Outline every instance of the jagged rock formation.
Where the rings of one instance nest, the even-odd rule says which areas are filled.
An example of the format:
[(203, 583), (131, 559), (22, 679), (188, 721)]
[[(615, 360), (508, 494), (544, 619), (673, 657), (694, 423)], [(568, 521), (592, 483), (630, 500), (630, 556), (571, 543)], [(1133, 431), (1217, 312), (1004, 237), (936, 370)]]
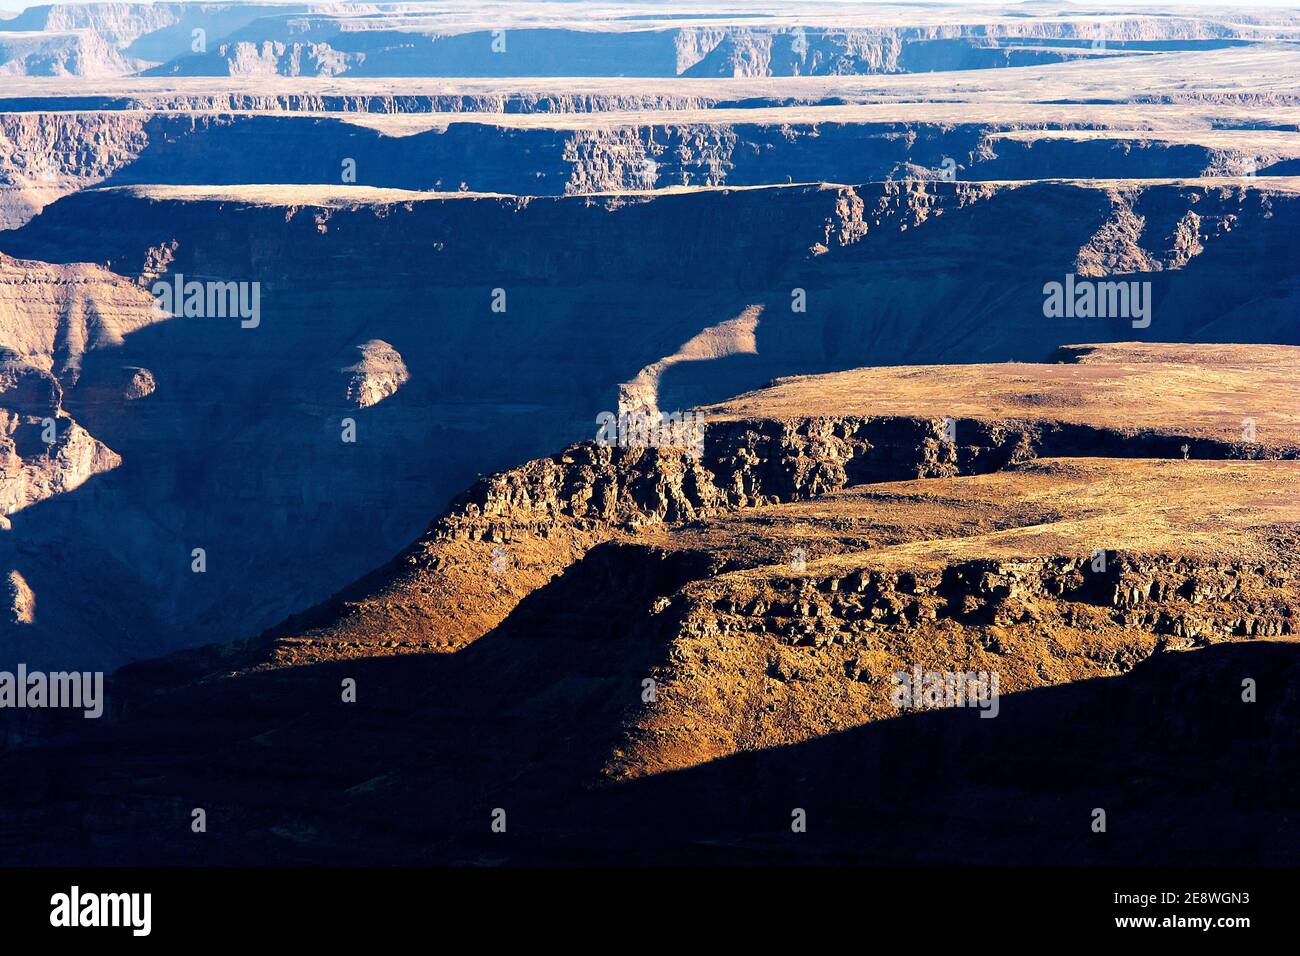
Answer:
[[(785, 534), (786, 554), (808, 552), (805, 562), (734, 571), (681, 589), (659, 613), (672, 623), (665, 663), (657, 670), (658, 706), (642, 708), (606, 770), (618, 778), (687, 766), (745, 749), (795, 742), (899, 713), (890, 698), (893, 675), (914, 669), (998, 672), (1004, 692), (1119, 672), (1159, 650), (1198, 648), (1222, 640), (1291, 634), (1296, 624), (1297, 570), (1287, 556), (1295, 542), (1289, 498), (1299, 473), (1292, 464), (1224, 467), (1164, 463), (1155, 467), (1091, 460), (1053, 459), (987, 483), (892, 486), (860, 512), (841, 495), (824, 501), (802, 535)], [(1011, 527), (944, 541), (912, 542), (906, 530), (913, 507), (927, 525), (950, 494), (965, 503), (996, 487), (994, 498), (1055, 502), (1091, 491), (1086, 519), (1060, 505), (1049, 519), (1021, 529), (997, 512)], [(1258, 523), (1202, 549), (1224, 523), (1234, 523), (1220, 489), (1235, 484), (1260, 493)], [(853, 531), (839, 530), (824, 544), (826, 520), (872, 529), (866, 554), (850, 555)], [(1179, 504), (1152, 515), (1149, 500), (1165, 494)], [(771, 518), (770, 508), (753, 516), (760, 526)], [(1050, 499), (1034, 493), (1051, 486)]]
[[(586, 444), (481, 481), (458, 500), (410, 551), (328, 604), (291, 625), (303, 629), (345, 607), (337, 622), (299, 646), (312, 647), (308, 660), (329, 654), (339, 633), (350, 647), (364, 636), (386, 647), (457, 649), (503, 619), (521, 594), (518, 571), (527, 568), (530, 588), (554, 575), (595, 544), (682, 525), (678, 533), (715, 554), (714, 567), (756, 560), (738, 557), (738, 539), (767, 559), (795, 547), (798, 539), (784, 533), (759, 546), (743, 526), (723, 525), (715, 535), (699, 526), (742, 509), (762, 516), (789, 503), (819, 498), (862, 483), (991, 473), (1049, 456), (1099, 455), (1183, 460), (1182, 447), (1195, 448), (1195, 459), (1300, 459), (1300, 438), (1284, 408), (1296, 350), (1270, 347), (1085, 347), (1072, 347), (1068, 364), (962, 368), (945, 382), (942, 369), (877, 369), (797, 380), (706, 410), (707, 433), (701, 458), (681, 449), (619, 449)], [(813, 395), (840, 408), (858, 405), (854, 392), (891, 394), (895, 403), (876, 418), (833, 416), (808, 400)], [(1224, 393), (1259, 412), (1253, 440), (1236, 433), (1216, 435), (1215, 421), (1234, 422), (1235, 407), (1212, 413)], [(1027, 417), (1009, 418), (998, 385), (1006, 391), (1075, 397), (1020, 411)], [(985, 410), (956, 421), (956, 442), (944, 439), (944, 421), (935, 414), (934, 394), (945, 395), (944, 405), (967, 416), (976, 400)], [(493, 574), (492, 551), (500, 546), (511, 555), (512, 574)], [(1051, 510), (1032, 510), (1020, 518), (1026, 526), (1039, 526)], [(1208, 380), (1201, 372), (1207, 359), (1218, 365), (1222, 377)], [(447, 601), (473, 581), (474, 601)], [(1139, 529), (1126, 511), (1117, 521), (1135, 538)], [(778, 531), (767, 517), (751, 519), (770, 537)], [(1293, 473), (1289, 465), (1271, 473), (1280, 486)], [(1163, 406), (1158, 399), (1176, 383), (1178, 398)], [(1219, 480), (1211, 470), (1197, 479), (1206, 489)], [(1083, 480), (1067, 469), (1051, 479)], [(478, 633), (459, 612), (472, 609)], [(790, 408), (802, 400), (805, 414), (791, 416)]]

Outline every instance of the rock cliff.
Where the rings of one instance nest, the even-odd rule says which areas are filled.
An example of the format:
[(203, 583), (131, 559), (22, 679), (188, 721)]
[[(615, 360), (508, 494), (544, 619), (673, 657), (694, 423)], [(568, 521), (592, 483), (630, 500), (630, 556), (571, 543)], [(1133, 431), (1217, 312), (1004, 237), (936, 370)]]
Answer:
[[(1170, 440), (1194, 441), (1233, 385), (1209, 380), (1185, 393), (1162, 435), (1130, 424), (1161, 417), (1139, 395), (1179, 388), (1178, 366), (1234, 368), (1243, 381), (1295, 365), (1294, 349), (1141, 345), (1067, 348), (1064, 364), (988, 366), (949, 402), (986, 402), (986, 385), (1020, 388), (1054, 374), (1144, 376), (1145, 385), (1016, 421), (1000, 417), (995, 386), (989, 413), (959, 422), (955, 444), (931, 417), (791, 416), (788, 383), (718, 407), (698, 458), (680, 449), (602, 448), (589, 442), (481, 480), (459, 497), (415, 545), (338, 596), (255, 639), (213, 646), (125, 668), (110, 685), (111, 713), (101, 728), (69, 728), (62, 745), (75, 775), (98, 779), (105, 751), (130, 755), (106, 786), (141, 819), (178, 814), (198, 742), (222, 754), (200, 770), (224, 835), (203, 848), (205, 859), (469, 860), (492, 851), (473, 836), (477, 807), (507, 805), (523, 836), (504, 851), (509, 859), (716, 859), (861, 860), (864, 853), (945, 859), (978, 857), (977, 826), (960, 824), (902, 850), (861, 830), (861, 802), (829, 784), (847, 779), (890, 819), (915, 820), (917, 787), (934, 783), (900, 753), (1015, 754), (998, 786), (1046, 773), (1069, 798), (1061, 805), (1032, 784), (1018, 800), (1039, 808), (1037, 828), (1007, 850), (1015, 859), (1128, 858), (1089, 843), (1051, 849), (1049, 835), (1070, 833), (1069, 810), (1095, 782), (1059, 765), (1059, 739), (1041, 734), (1045, 720), (1079, 728), (1071, 759), (1117, 713), (1140, 722), (1133, 759), (1153, 786), (1121, 810), (1192, 860), (1214, 855), (1218, 841), (1185, 841), (1169, 808), (1184, 758), (1173, 742), (1248, 735), (1233, 707), (1244, 678), (1272, 680), (1292, 666), (1297, 603), (1297, 435), (1292, 421), (1259, 450), (1247, 442), (1198, 445), (1194, 460), (1170, 451)], [(898, 675), (918, 669), (998, 674), (997, 720), (961, 708), (902, 715), (892, 695)], [(773, 808), (810, 803), (830, 835), (763, 850)], [(194, 852), (165, 829), (127, 826), (137, 856), (157, 860)], [(0, 760), (15, 773), (30, 765), (55, 727), (32, 722)], [(87, 804), (75, 829), (122, 853), (122, 819), (96, 816)], [(1012, 823), (980, 800), (982, 773), (949, 780), (989, 820)], [(37, 801), (66, 794), (54, 780), (23, 796), (25, 821), (48, 814)], [(852, 392), (831, 376), (804, 393), (852, 404)], [(662, 814), (683, 829), (646, 840), (643, 825)], [(339, 680), (355, 680), (359, 703), (338, 709)], [(62, 860), (68, 841), (54, 840), (32, 859)], [(1198, 699), (1216, 715), (1202, 728), (1197, 709), (1168, 703)], [(734, 418), (731, 405), (767, 410), (767, 417)], [(894, 400), (924, 408), (929, 398), (895, 391)], [(1294, 386), (1273, 395), (1278, 411), (1294, 402)], [(409, 815), (414, 793), (428, 813)], [(373, 821), (403, 820), (393, 833)]]
[[(1110, 339), (1293, 340), (1293, 301), (1284, 252), (1296, 244), (1295, 202), (1288, 179), (1261, 177), (1249, 183), (889, 183), (588, 197), (435, 196), (352, 187), (158, 187), (86, 191), (59, 201), (22, 229), (4, 232), (0, 247), (27, 260), (100, 263), (137, 284), (120, 283), (143, 305), (150, 283), (178, 275), (260, 285), (261, 318), (257, 329), (214, 317), (125, 326), (115, 343), (98, 308), (55, 309), (42, 348), (66, 378), (65, 411), (124, 461), (123, 467), (19, 515), (11, 542), (23, 541), (25, 575), (38, 595), (59, 589), (69, 573), (98, 575), (149, 612), (126, 634), (87, 647), (75, 638), (82, 609), (45, 601), (36, 625), (51, 656), (87, 652), (116, 663), (141, 648), (226, 638), (233, 624), (250, 634), (326, 597), (411, 542), (448, 498), (486, 468), (499, 469), (595, 434), (597, 415), (618, 410), (620, 388), (654, 367), (654, 400), (662, 411), (684, 410), (788, 375), (902, 361), (1040, 360), (1070, 341)], [(1153, 322), (1145, 332), (1122, 319), (1045, 319), (1042, 286), (1080, 268), (1080, 249), (1096, 247), (1120, 208), (1142, 224), (1129, 240), (1161, 271), (1123, 276), (1153, 283)], [(357, 364), (357, 346), (376, 338), (398, 351), (410, 380), (384, 402), (358, 409), (338, 371)], [(1233, 441), (1255, 409), (1226, 412), (1218, 432), (1189, 435), (1192, 456)], [(714, 348), (715, 328), (744, 314), (755, 318), (744, 348)], [(70, 534), (83, 542), (72, 567), (52, 560)], [(931, 421), (972, 416), (937, 402), (924, 415)], [(1007, 237), (997, 260), (984, 255), (990, 230)], [(1031, 398), (1010, 395), (1008, 417), (1028, 415)], [(25, 355), (36, 349), (19, 324), (13, 346)], [(206, 573), (191, 572), (195, 547), (209, 555)], [(1196, 214), (1196, 244), (1185, 242), (1189, 211)], [(356, 442), (345, 441), (345, 418), (356, 419)], [(997, 295), (971, 294), (974, 275)], [(607, 314), (620, 316), (617, 335), (600, 323)], [(83, 351), (82, 340), (113, 346)], [(876, 399), (860, 398), (864, 419)]]

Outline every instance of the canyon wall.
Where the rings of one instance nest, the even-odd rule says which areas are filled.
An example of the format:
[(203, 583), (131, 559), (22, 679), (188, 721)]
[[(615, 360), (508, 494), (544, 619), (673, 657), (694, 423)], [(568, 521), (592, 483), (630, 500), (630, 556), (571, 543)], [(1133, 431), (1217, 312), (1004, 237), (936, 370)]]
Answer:
[(1201, 137), (1094, 130), (1086, 135), (1017, 132), (1021, 124), (972, 124), (779, 121), (756, 123), (706, 120), (693, 123), (615, 121), (597, 128), (516, 126), (495, 122), (451, 122), (395, 135), (376, 119), (374, 127), (331, 117), (111, 112), (17, 112), (0, 114), (0, 229), (21, 225), (53, 199), (91, 185), (151, 184), (344, 183), (418, 190), (491, 192), (521, 195), (563, 195), (681, 187), (916, 179), (980, 181), (1056, 178), (1183, 178), (1282, 174), (1300, 158), (1300, 137), (1294, 129), (1223, 131)]
[[(599, 412), (616, 410), (621, 386), (707, 329), (743, 314), (755, 316), (754, 349), (665, 367), (653, 398), (665, 412), (713, 401), (787, 374), (916, 361), (1044, 360), (1061, 344), (1086, 340), (1294, 341), (1294, 291), (1287, 278), (1298, 207), (1285, 179), (1131, 186), (927, 183), (728, 190), (618, 197), (443, 197), (345, 187), (133, 188), (86, 191), (56, 202), (24, 228), (3, 233), (0, 248), (27, 260), (100, 263), (142, 287), (176, 278), (259, 284), (260, 316), (255, 328), (232, 318), (180, 318), (138, 327), (114, 347), (87, 351), (61, 402), (72, 418), (123, 460), (80, 488), (19, 510), (2, 545), (40, 602), (36, 622), (11, 632), (30, 659), (104, 663), (262, 629), (331, 593), (400, 550), (476, 472), (503, 467), (594, 433)], [(1045, 319), (1042, 285), (1075, 270), (1152, 283), (1152, 324), (1142, 331), (1123, 319)], [(358, 350), (374, 340), (392, 347), (410, 378), (380, 402), (360, 408), (354, 398)], [(94, 582), (98, 602), (57, 600)], [(206, 571), (194, 572), (195, 548), (205, 549)], [(795, 288), (806, 292), (806, 311), (794, 309)], [(989, 256), (988, 235), (1002, 236), (998, 255)], [(104, 635), (88, 647), (78, 633)]]

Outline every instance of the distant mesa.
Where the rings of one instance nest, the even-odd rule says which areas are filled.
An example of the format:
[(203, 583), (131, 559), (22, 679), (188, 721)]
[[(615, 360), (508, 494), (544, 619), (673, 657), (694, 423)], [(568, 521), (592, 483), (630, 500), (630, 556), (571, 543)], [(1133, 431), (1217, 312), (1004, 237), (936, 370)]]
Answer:
[[(1263, 18), (1229, 12), (1160, 14), (1119, 8), (1103, 16), (1056, 1), (979, 10), (777, 4), (762, 12), (728, 10), (680, 15), (630, 5), (627, 17), (592, 3), (506, 5), (486, 19), (476, 3), (409, 4), (389, 2), (364, 6), (248, 3), (65, 4), (34, 7), (0, 24), (0, 75), (58, 77), (166, 76), (463, 77), (681, 76), (696, 77), (838, 76), (994, 69), (1064, 63), (1099, 55), (1113, 58), (1294, 40), (1294, 21), (1287, 17)], [(1107, 46), (1094, 51), (1091, 41), (1104, 22)]]

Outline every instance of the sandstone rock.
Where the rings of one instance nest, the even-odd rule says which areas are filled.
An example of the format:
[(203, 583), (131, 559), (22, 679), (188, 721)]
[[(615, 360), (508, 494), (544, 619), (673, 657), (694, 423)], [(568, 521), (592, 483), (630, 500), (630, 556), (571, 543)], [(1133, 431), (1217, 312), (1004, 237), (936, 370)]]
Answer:
[(386, 342), (376, 339), (358, 346), (360, 357), (357, 363), (342, 370), (347, 376), (346, 397), (348, 402), (362, 408), (372, 406), (397, 392), (411, 377), (399, 353)]
[(10, 622), (16, 624), (31, 624), (35, 622), (36, 601), (35, 596), (22, 574), (16, 570), (11, 570), (7, 576), (8, 600), (8, 610)]
[(152, 395), (156, 391), (157, 385), (151, 370), (143, 368), (126, 368), (129, 377), (123, 392), (124, 397), (128, 400), (136, 400)]

